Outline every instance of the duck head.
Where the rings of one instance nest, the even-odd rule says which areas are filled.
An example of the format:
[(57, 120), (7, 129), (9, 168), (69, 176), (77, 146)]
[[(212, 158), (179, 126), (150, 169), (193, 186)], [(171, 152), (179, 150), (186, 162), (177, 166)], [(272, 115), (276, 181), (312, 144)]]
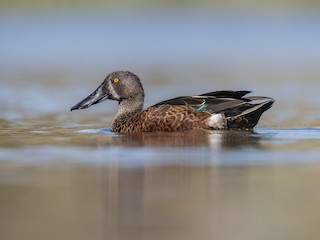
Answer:
[(144, 91), (141, 83), (139, 78), (134, 74), (130, 72), (126, 71), (117, 71), (111, 73), (107, 76), (99, 87), (92, 93), (87, 97), (72, 107), (71, 111), (80, 109), (84, 109), (108, 99), (117, 101), (121, 104), (123, 102), (131, 102), (138, 101), (143, 103), (144, 97)]

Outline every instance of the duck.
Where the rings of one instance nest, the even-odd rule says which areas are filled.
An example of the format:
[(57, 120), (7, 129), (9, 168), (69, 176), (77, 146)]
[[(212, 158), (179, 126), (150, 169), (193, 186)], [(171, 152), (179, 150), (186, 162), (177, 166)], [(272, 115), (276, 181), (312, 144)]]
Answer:
[(107, 75), (99, 87), (87, 97), (76, 104), (71, 109), (70, 111), (89, 108), (91, 106), (109, 99), (119, 102), (118, 111), (111, 125), (111, 131), (125, 134), (129, 133), (150, 132), (177, 132), (200, 129), (209, 130), (251, 130), (256, 126), (262, 114), (272, 106), (275, 100), (269, 97), (255, 96), (251, 96), (245, 97), (252, 91), (235, 91), (227, 90), (211, 92), (193, 96), (182, 96), (163, 101), (149, 107), (143, 110), (145, 94), (141, 81), (137, 75), (129, 71), (116, 71)]

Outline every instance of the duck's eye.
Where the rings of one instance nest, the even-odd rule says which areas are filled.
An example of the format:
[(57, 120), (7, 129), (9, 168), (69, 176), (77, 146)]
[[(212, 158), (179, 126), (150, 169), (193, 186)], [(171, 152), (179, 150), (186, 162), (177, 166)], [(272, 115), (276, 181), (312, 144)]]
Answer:
[(119, 78), (114, 78), (113, 81), (115, 83), (119, 82)]

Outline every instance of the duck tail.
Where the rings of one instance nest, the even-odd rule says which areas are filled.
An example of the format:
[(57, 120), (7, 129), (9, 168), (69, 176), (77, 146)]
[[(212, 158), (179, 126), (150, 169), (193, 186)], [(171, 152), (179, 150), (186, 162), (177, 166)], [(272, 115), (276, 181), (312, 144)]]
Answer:
[(262, 114), (272, 106), (275, 100), (271, 98), (253, 96), (255, 97), (247, 97), (247, 98), (250, 102), (250, 107), (249, 107), (239, 114), (231, 117), (227, 118), (227, 125), (228, 129), (250, 129), (254, 128), (257, 124)]

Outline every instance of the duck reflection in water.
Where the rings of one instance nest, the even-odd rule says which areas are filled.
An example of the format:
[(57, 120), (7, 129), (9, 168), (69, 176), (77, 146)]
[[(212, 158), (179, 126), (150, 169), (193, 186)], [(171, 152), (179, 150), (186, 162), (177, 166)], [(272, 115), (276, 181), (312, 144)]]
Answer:
[(262, 137), (257, 134), (253, 131), (221, 131), (199, 130), (192, 130), (194, 131), (177, 132), (171, 133), (163, 132), (145, 133), (141, 133), (121, 135), (113, 138), (112, 145), (124, 146), (131, 147), (138, 147), (142, 146), (153, 147), (207, 147), (219, 149), (230, 148), (253, 147), (258, 147), (261, 145), (259, 143)]
[(72, 142), (87, 147), (107, 147), (111, 146), (124, 147), (153, 147), (157, 148), (166, 147), (205, 147), (217, 149), (239, 148), (246, 147), (260, 147), (260, 142), (265, 138), (261, 135), (256, 133), (252, 130), (241, 131), (239, 130), (228, 131), (208, 130), (197, 130), (169, 133), (171, 132), (147, 132), (127, 134), (117, 134), (111, 133), (109, 129), (101, 129), (91, 130), (82, 130), (79, 132), (87, 134), (77, 134), (72, 138)]

